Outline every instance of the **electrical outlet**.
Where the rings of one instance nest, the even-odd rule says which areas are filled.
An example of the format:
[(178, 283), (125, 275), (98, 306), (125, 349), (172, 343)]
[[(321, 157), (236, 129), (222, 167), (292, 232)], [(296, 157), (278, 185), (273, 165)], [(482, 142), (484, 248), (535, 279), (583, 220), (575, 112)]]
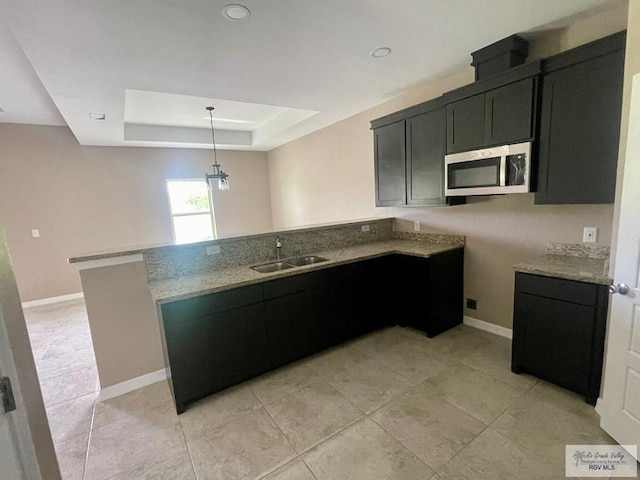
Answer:
[(475, 299), (467, 298), (466, 301), (466, 307), (469, 309), (476, 310), (477, 306), (477, 302)]
[(220, 246), (218, 245), (212, 245), (206, 247), (206, 251), (207, 255), (211, 255), (220, 254), (221, 252)]
[(598, 228), (596, 227), (584, 227), (583, 232), (583, 242), (586, 243), (595, 243), (597, 242), (597, 238)]
[(419, 231), (421, 230), (421, 222), (419, 221), (414, 221), (414, 231), (420, 232)]
[(361, 231), (364, 232), (369, 232), (370, 230), (370, 226), (368, 225), (364, 225), (361, 227)]

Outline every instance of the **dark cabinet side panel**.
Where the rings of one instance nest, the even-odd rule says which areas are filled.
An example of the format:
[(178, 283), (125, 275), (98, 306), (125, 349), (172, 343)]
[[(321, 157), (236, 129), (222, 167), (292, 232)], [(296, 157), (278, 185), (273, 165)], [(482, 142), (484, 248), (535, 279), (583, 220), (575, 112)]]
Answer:
[(376, 206), (383, 206), (402, 205), (406, 204), (406, 196), (405, 125), (405, 121), (401, 121), (374, 129), (374, 154), (376, 189)]
[(541, 121), (538, 187), (535, 198), (536, 204), (576, 204), (613, 203), (614, 199), (622, 98), (624, 52), (618, 51), (611, 54), (583, 62), (548, 74), (544, 78)]
[(408, 119), (406, 123), (407, 157), (407, 203), (411, 205), (437, 205), (446, 203), (444, 193), (444, 163), (446, 128), (445, 109), (441, 108)]

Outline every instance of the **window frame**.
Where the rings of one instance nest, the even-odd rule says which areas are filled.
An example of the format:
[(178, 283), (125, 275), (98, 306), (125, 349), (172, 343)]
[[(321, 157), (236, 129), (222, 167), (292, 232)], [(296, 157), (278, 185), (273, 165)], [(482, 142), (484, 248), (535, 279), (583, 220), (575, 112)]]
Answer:
[[(212, 235), (212, 239), (200, 240), (201, 241), (208, 241), (217, 238), (217, 232), (214, 209), (213, 198), (211, 191), (207, 184), (206, 180), (198, 178), (170, 178), (165, 180), (165, 187), (167, 194), (167, 200), (173, 241), (177, 244), (174, 217), (190, 217), (208, 215), (210, 220)], [(202, 211), (187, 213), (174, 213), (172, 207), (170, 187), (170, 182), (199, 182), (204, 184), (207, 191), (207, 198), (209, 207), (207, 211)], [(197, 242), (183, 242), (179, 244), (198, 243)]]

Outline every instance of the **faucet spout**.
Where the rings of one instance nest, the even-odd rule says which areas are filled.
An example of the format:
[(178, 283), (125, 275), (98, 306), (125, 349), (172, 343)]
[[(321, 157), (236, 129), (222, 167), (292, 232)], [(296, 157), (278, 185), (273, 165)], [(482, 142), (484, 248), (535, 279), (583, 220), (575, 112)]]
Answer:
[(279, 236), (277, 236), (276, 239), (276, 256), (277, 260), (281, 260), (282, 241), (281, 240)]

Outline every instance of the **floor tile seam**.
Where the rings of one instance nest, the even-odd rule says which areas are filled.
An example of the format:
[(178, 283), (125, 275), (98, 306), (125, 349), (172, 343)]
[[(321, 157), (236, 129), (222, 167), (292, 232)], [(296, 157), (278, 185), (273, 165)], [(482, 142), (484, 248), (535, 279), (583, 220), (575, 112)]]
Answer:
[[(84, 366), (74, 367), (71, 369), (65, 371), (65, 373), (52, 375), (41, 376), (41, 372), (37, 371), (39, 382), (41, 382), (66, 375), (77, 372), (80, 370), (87, 368), (93, 368), (93, 365), (89, 366), (90, 367)], [(41, 364), (43, 360), (41, 360), (40, 363)]]
[(293, 458), (288, 459), (268, 471), (264, 475), (258, 478), (263, 478), (271, 474), (280, 468), (296, 459), (301, 457), (300, 456), (295, 448), (276, 420), (272, 416), (266, 407), (262, 406), (263, 409), (267, 415), (271, 420), (278, 430), (282, 436), (289, 445), (294, 454)]
[(365, 412), (365, 416), (369, 417), (373, 415), (387, 406), (394, 401), (399, 399), (404, 396), (409, 394), (415, 390), (417, 391), (418, 389), (422, 387), (423, 383), (427, 381), (425, 380), (407, 390), (407, 391), (396, 396), (388, 402), (375, 408), (375, 409), (368, 413)]
[(369, 417), (371, 421), (372, 421), (379, 427), (387, 434), (401, 445), (419, 460), (423, 464), (429, 468), (433, 473), (432, 477), (437, 473), (437, 470), (420, 457), (418, 453), (413, 451), (413, 450), (400, 439), (396, 437), (393, 433), (387, 430), (384, 426), (379, 423), (373, 418)]
[[(320, 379), (325, 383), (337, 394), (345, 400), (352, 406), (358, 410), (362, 415), (366, 415), (366, 413), (356, 405), (346, 396), (340, 391), (332, 384), (328, 381), (324, 379)], [(313, 383), (313, 382), (294, 392), (289, 393), (280, 399), (262, 406), (266, 409), (269, 406), (271, 406), (287, 398), (299, 393), (306, 388), (310, 387)]]
[(438, 474), (441, 472), (452, 462), (466, 450), (467, 450), (472, 443), (481, 435), (488, 429), (490, 429), (490, 425), (485, 424), (481, 431), (477, 434), (462, 448), (455, 454), (443, 465), (435, 472)]
[[(540, 452), (520, 442), (516, 439), (505, 433), (493, 428), (490, 424), (487, 429), (503, 437), (521, 449), (526, 453), (532, 458), (540, 457)], [(564, 471), (565, 463), (562, 461), (558, 460), (558, 462), (550, 461), (547, 456), (542, 458), (547, 460), (547, 462), (553, 466), (556, 466), (560, 468)]]
[(186, 432), (185, 432), (181, 422), (177, 422), (180, 424), (180, 428), (184, 442), (185, 447), (194, 476), (197, 480), (198, 474), (197, 474), (191, 451), (189, 447), (189, 444), (187, 438)]
[[(348, 425), (338, 431), (333, 433), (316, 444), (314, 446), (310, 447), (303, 452), (298, 455), (304, 462), (304, 458), (301, 458), (305, 455), (309, 455), (310, 451), (329, 441), (353, 426), (364, 421), (369, 418), (365, 414), (357, 420), (355, 420)], [(311, 470), (310, 466), (308, 470)]]
[(306, 459), (302, 458), (302, 455), (300, 455), (300, 459), (315, 480), (318, 480), (318, 478), (310, 466), (305, 460)]
[(348, 423), (341, 427), (335, 432), (312, 445), (308, 447), (303, 451), (298, 454), (300, 457), (328, 440), (351, 427), (357, 423), (367, 418), (365, 414), (362, 415), (355, 419), (348, 422)]
[(86, 476), (90, 449), (91, 447), (91, 442), (93, 435), (93, 431), (94, 431), (93, 427), (95, 419), (96, 406), (97, 402), (97, 396), (93, 405), (91, 419), (89, 427), (88, 437), (87, 450), (85, 456), (83, 467), (82, 479), (84, 480)]
[(470, 368), (478, 372), (488, 376), (495, 380), (499, 381), (503, 384), (524, 392), (528, 392), (532, 387), (534, 385), (539, 382), (536, 381), (532, 386), (523, 389), (516, 386), (506, 382), (502, 379), (496, 376), (489, 372), (480, 369), (473, 365), (461, 362), (460, 361), (460, 365)]
[[(148, 458), (145, 454), (135, 458), (133, 462), (127, 467), (124, 469), (116, 466), (117, 472), (101, 480), (111, 480), (119, 476), (128, 471), (134, 470), (139, 467), (143, 465)], [(175, 449), (175, 444), (153, 455), (153, 458), (157, 458), (164, 455), (166, 453)], [(86, 472), (86, 463), (85, 466), (85, 473), (83, 473), (83, 480)], [(193, 469), (193, 463), (192, 466)], [(194, 472), (195, 475), (195, 469)]]
[(513, 406), (513, 404), (508, 407), (497, 416), (492, 422), (488, 423), (485, 421), (478, 418), (472, 414), (466, 411), (452, 403), (448, 400), (445, 394), (437, 392), (429, 388), (426, 384), (424, 387), (427, 391), (429, 393), (436, 397), (444, 403), (462, 413), (466, 416), (480, 423), (486, 427), (490, 426), (491, 423), (504, 414), (507, 410)]

